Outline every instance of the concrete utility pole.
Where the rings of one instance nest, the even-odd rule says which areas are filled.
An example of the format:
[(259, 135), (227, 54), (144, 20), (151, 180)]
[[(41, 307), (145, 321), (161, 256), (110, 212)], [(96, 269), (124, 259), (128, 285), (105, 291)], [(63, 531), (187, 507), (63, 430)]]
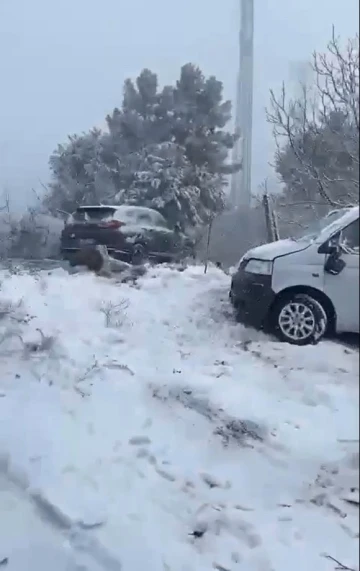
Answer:
[(245, 209), (250, 208), (251, 198), (251, 176), (252, 154), (253, 76), (253, 58), (254, 50), (253, 46), (254, 26), (254, 0), (240, 0), (240, 17), (239, 50), (239, 68), (237, 84), (235, 128), (236, 132), (240, 133), (240, 138), (234, 148), (232, 157), (233, 163), (242, 162), (242, 168), (239, 172), (232, 175), (231, 186), (231, 202), (233, 207)]

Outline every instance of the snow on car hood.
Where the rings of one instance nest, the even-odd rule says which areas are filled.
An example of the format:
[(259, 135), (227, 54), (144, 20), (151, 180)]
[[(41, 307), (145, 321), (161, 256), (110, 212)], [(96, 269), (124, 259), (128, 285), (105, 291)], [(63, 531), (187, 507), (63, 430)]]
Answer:
[(309, 247), (311, 241), (297, 241), (289, 239), (284, 239), (278, 241), (258, 246), (250, 250), (244, 255), (243, 259), (247, 259), (254, 258), (262, 260), (273, 260), (278, 257), (301, 251)]

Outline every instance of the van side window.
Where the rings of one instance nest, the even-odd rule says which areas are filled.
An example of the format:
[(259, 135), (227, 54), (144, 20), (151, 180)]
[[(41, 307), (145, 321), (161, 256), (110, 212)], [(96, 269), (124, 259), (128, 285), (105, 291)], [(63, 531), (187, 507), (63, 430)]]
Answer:
[(345, 250), (349, 250), (349, 252), (355, 253), (359, 253), (359, 218), (349, 225), (342, 230), (341, 235), (341, 244)]

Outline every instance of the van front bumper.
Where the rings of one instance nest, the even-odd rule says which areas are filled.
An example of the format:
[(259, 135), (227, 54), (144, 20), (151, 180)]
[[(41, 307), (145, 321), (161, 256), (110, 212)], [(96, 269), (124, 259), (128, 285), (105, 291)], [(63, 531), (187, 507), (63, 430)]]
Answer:
[(261, 329), (265, 326), (268, 315), (275, 298), (275, 294), (272, 289), (271, 285), (272, 279), (272, 275), (266, 275), (252, 274), (240, 269), (232, 277), (231, 287), (229, 295), (232, 303), (236, 310), (238, 319), (243, 323), (257, 329)]

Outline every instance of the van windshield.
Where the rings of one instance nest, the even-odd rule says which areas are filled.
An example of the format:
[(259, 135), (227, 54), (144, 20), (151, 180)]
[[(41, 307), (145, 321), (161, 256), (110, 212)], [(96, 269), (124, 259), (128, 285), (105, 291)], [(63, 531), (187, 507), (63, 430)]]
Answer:
[(320, 235), (323, 230), (344, 216), (344, 214), (348, 211), (347, 207), (342, 209), (336, 210), (331, 212), (326, 216), (316, 221), (308, 226), (303, 232), (293, 238), (294, 240), (299, 241), (309, 241), (314, 240)]

